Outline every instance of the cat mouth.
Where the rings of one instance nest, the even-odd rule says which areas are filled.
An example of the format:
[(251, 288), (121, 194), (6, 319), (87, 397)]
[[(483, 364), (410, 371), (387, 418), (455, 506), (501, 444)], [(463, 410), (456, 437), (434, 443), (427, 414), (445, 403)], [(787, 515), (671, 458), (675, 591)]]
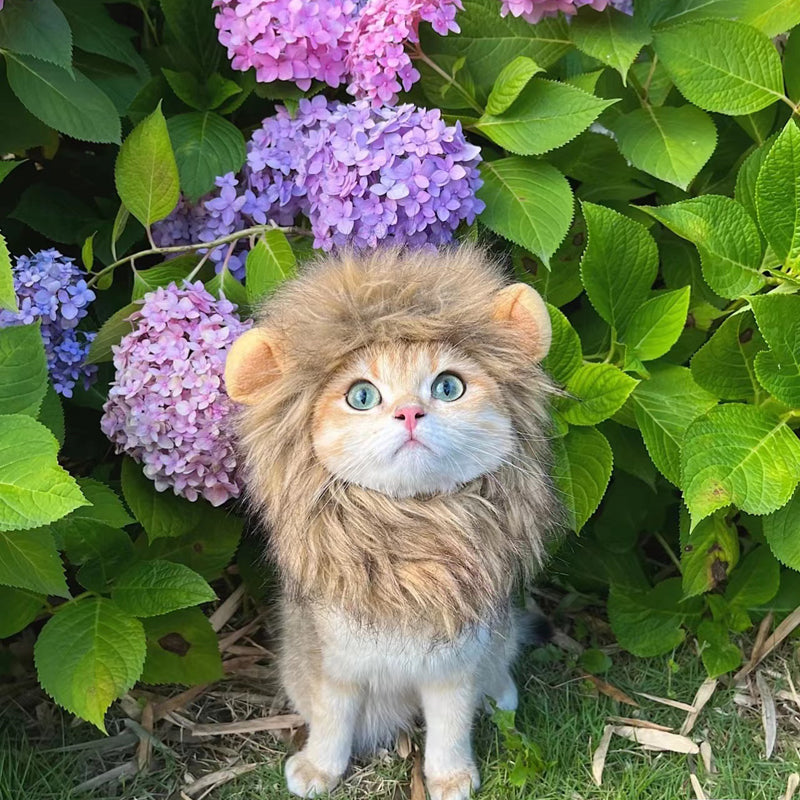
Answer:
[(402, 452), (409, 452), (423, 449), (432, 452), (429, 447), (417, 438), (410, 438), (403, 442), (393, 455), (397, 455)]

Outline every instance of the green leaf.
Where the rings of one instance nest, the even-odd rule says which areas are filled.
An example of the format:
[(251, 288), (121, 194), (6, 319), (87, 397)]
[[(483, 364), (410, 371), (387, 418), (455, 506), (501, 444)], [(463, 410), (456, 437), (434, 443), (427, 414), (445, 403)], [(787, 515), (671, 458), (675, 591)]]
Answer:
[(518, 97), (503, 114), (495, 115), (486, 112), (473, 127), (508, 151), (521, 155), (539, 155), (567, 143), (583, 131), (599, 116), (602, 111), (617, 101), (602, 99), (567, 84), (536, 78), (529, 81)]
[(51, 534), (44, 527), (34, 530), (0, 531), (0, 584), (28, 590), (45, 595), (55, 595), (61, 597), (69, 597), (69, 592), (64, 575), (64, 567)]
[(785, 423), (759, 408), (737, 404), (729, 404), (716, 407), (690, 425), (683, 440), (681, 485), (684, 491), (684, 499), (692, 517), (692, 527), (716, 510), (732, 505), (751, 514), (766, 514), (778, 509), (788, 501), (800, 477), (800, 441)]
[(699, 595), (715, 588), (725, 581), (731, 570), (736, 566), (739, 556), (739, 542), (737, 528), (727, 522), (722, 514), (715, 514), (700, 522), (681, 544), (681, 565), (683, 593), (685, 597)]
[(566, 389), (571, 397), (557, 404), (565, 420), (573, 425), (594, 425), (610, 417), (620, 409), (638, 382), (611, 364), (585, 363), (567, 380)]
[(610, 420), (601, 424), (598, 429), (608, 440), (612, 449), (616, 468), (643, 482), (655, 492), (658, 474), (638, 430), (624, 426)]
[(783, 68), (787, 94), (794, 103), (800, 102), (800, 33), (795, 29), (790, 35), (785, 45)]
[(573, 195), (568, 182), (560, 172), (547, 163), (518, 157), (512, 157), (479, 164), (484, 184), (476, 194), (487, 205), (480, 217), (481, 222), (496, 233), (520, 245), (543, 260), (546, 266), (568, 231), (573, 213)]
[(594, 675), (603, 674), (609, 671), (612, 665), (612, 660), (604, 651), (597, 649), (591, 648), (584, 651), (579, 658), (579, 663), (584, 670)]
[(669, 107), (665, 106), (653, 107), (648, 105), (620, 117), (613, 125), (621, 153), (635, 167), (685, 190), (714, 152), (717, 140), (716, 129), (709, 115), (694, 106)]
[(714, 678), (731, 671), (740, 666), (742, 659), (741, 650), (730, 641), (727, 624), (708, 620), (702, 620), (697, 629), (697, 637), (701, 644), (701, 658), (710, 678)]
[(740, 126), (757, 145), (763, 144), (769, 137), (772, 131), (778, 109), (776, 105), (772, 105), (760, 111), (745, 115), (735, 116), (734, 119)]
[(207, 111), (189, 113), (170, 118), (168, 122), (169, 135), (172, 141), (180, 179), (180, 186), (186, 196), (193, 202), (213, 188), (216, 177), (231, 172), (238, 172), (243, 165), (246, 155), (244, 138), (239, 129), (216, 113)]
[(63, 447), (65, 439), (65, 423), (64, 414), (59, 395), (55, 391), (51, 384), (48, 384), (37, 418), (39, 422), (46, 426), (55, 437), (60, 447)]
[(636, 421), (647, 449), (653, 462), (662, 474), (674, 485), (680, 485), (680, 452), (682, 439), (691, 422), (705, 413), (717, 404), (716, 398), (696, 384), (689, 370), (684, 367), (669, 365), (652, 365), (649, 379), (639, 382), (631, 396)]
[(202, 577), (185, 565), (158, 560), (151, 560), (134, 565), (117, 579), (112, 590), (112, 598), (122, 610), (136, 617), (150, 617), (215, 600), (217, 595)]
[(753, 2), (759, 3), (763, 0), (638, 0), (636, 10), (652, 25), (657, 25), (661, 27), (681, 22), (712, 17), (736, 18), (740, 16), (744, 11), (748, 3)]
[(122, 144), (115, 166), (115, 181), (118, 194), (130, 213), (145, 226), (167, 217), (179, 202), (179, 182), (178, 171), (165, 119), (159, 106), (154, 112), (137, 125)]
[(86, 271), (91, 273), (94, 261), (94, 238), (96, 234), (95, 232), (86, 238), (81, 249), (81, 261)]
[(146, 648), (144, 631), (141, 622), (124, 613), (112, 601), (99, 597), (90, 597), (60, 609), (44, 626), (35, 645), (34, 654), (39, 681), (47, 693), (61, 706), (92, 723), (105, 733), (104, 715), (112, 701), (130, 689), (139, 677), (144, 663)]
[(796, 0), (771, 0), (767, 4), (761, 0), (749, 0), (745, 11), (739, 19), (744, 22), (760, 30), (770, 38), (790, 30), (800, 23), (800, 2)]
[(570, 529), (579, 532), (596, 509), (602, 499), (611, 476), (613, 460), (612, 452), (607, 440), (600, 432), (593, 428), (570, 428), (567, 435), (553, 440), (554, 464), (554, 481), (566, 507), (567, 523)]
[(122, 467), (122, 490), (126, 501), (137, 520), (144, 527), (150, 543), (159, 538), (169, 538), (178, 537), (189, 532), (199, 524), (204, 512), (204, 504), (199, 502), (193, 503), (170, 492), (158, 492), (153, 482), (144, 475), (140, 466), (129, 458), (125, 458)]
[(518, 97), (533, 76), (543, 70), (530, 58), (526, 56), (518, 56), (505, 66), (496, 79), (486, 104), (486, 113), (493, 115), (499, 115), (506, 111)]
[(647, 299), (658, 269), (658, 254), (656, 245), (650, 233), (639, 223), (606, 207), (584, 202), (583, 208), (588, 230), (588, 242), (581, 264), (581, 277), (590, 301), (601, 317), (619, 331), (625, 327), (638, 307)]
[(57, 133), (28, 111), (12, 91), (5, 77), (6, 73), (4, 61), (0, 61), (0, 108), (0, 115), (4, 119), (14, 119), (14, 126), (5, 125), (0, 128), (0, 153), (22, 153), (33, 147), (41, 146), (48, 153), (56, 152), (59, 142)]
[(428, 57), (442, 65), (445, 58), (464, 58), (469, 72), (481, 97), (487, 97), (502, 69), (517, 56), (527, 56), (544, 68), (558, 60), (569, 48), (568, 27), (563, 18), (546, 19), (537, 25), (530, 25), (526, 20), (508, 15), (504, 18), (498, 13), (496, 0), (465, 0), (463, 10), (458, 13), (458, 21), (461, 31), (458, 36), (441, 37), (426, 25), (420, 26), (421, 48)]
[(91, 344), (85, 363), (90, 364), (111, 361), (113, 357), (112, 346), (118, 345), (124, 336), (131, 332), (134, 326), (129, 317), (140, 310), (142, 303), (131, 303), (115, 312), (101, 327)]
[(582, 352), (580, 340), (577, 333), (572, 327), (565, 315), (554, 306), (547, 304), (547, 309), (550, 317), (552, 329), (552, 340), (549, 352), (542, 365), (550, 374), (557, 383), (565, 384), (568, 380), (582, 365)]
[(226, 265), (225, 267), (204, 285), (208, 292), (218, 298), (224, 297), (239, 307), (241, 317), (246, 315), (249, 307), (247, 291), (243, 285), (235, 278)]
[(580, 14), (572, 20), (569, 29), (571, 39), (578, 48), (588, 55), (615, 69), (625, 82), (628, 70), (643, 46), (650, 43), (652, 37), (649, 30), (638, 15), (634, 16), (610, 8), (601, 14)]
[(204, 84), (193, 72), (177, 72), (165, 68), (161, 70), (170, 86), (178, 97), (185, 103), (196, 110), (205, 111), (216, 108), (232, 96), (243, 93), (242, 87), (230, 80), (224, 78), (217, 73), (211, 75)]
[(791, 118), (766, 155), (757, 178), (755, 200), (759, 223), (767, 240), (779, 258), (790, 268), (800, 265), (800, 130)]
[(633, 354), (641, 361), (648, 361), (658, 358), (668, 352), (675, 343), (686, 325), (690, 296), (690, 287), (686, 286), (682, 289), (659, 294), (647, 301), (635, 311), (626, 327), (622, 340), (633, 350)]
[(66, 244), (78, 244), (102, 223), (94, 209), (73, 194), (57, 186), (49, 185), (43, 182), (35, 182), (23, 191), (16, 206), (11, 213), (12, 217), (23, 222), (31, 228), (49, 239)]
[(130, 218), (130, 213), (123, 203), (121, 202), (113, 223), (111, 237), (111, 249), (113, 258), (116, 260), (117, 256), (116, 249), (116, 245), (124, 234)]
[(763, 519), (763, 534), (774, 556), (785, 565), (795, 570), (800, 570), (800, 489), (797, 489), (787, 504)]
[(36, 618), (44, 606), (45, 596), (27, 591), (8, 587), (0, 586), (0, 606), (3, 610), (3, 614), (0, 618), (0, 639), (8, 637), (20, 631)]
[(217, 31), (214, 24), (215, 12), (209, 4), (192, 0), (160, 0), (160, 5), (170, 32), (182, 48), (184, 56), (194, 61), (200, 73), (204, 75), (209, 75), (214, 72), (224, 51), (217, 42)]
[(757, 178), (764, 160), (774, 142), (774, 138), (767, 141), (762, 145), (753, 150), (742, 163), (737, 174), (734, 198), (742, 204), (753, 219), (757, 219), (756, 194)]
[(732, 315), (725, 320), (713, 335), (693, 357), (691, 361), (692, 375), (697, 383), (717, 397), (730, 400), (745, 399), (752, 399), (759, 388), (755, 373), (754, 361), (758, 352), (764, 349), (764, 341), (750, 312)]
[(564, 82), (574, 86), (588, 93), (594, 94), (599, 78), (605, 73), (603, 68), (587, 72), (571, 75), (563, 79)]
[(761, 268), (762, 249), (761, 238), (756, 224), (743, 207), (733, 199), (717, 195), (703, 195), (666, 206), (654, 207), (639, 206), (641, 210), (655, 218), (675, 233), (696, 245), (700, 254), (703, 274), (710, 287), (722, 297), (732, 298), (757, 292), (764, 284)]
[(74, 520), (84, 520), (94, 523), (98, 523), (115, 528), (122, 528), (134, 522), (126, 510), (116, 492), (104, 483), (90, 478), (79, 478), (77, 482), (85, 498), (89, 504), (76, 509), (66, 517), (54, 523), (50, 528), (57, 530)]
[(51, 127), (76, 139), (92, 142), (109, 143), (119, 143), (121, 130), (119, 116), (110, 98), (79, 71), (74, 69), (73, 75), (60, 67), (28, 56), (6, 53), (7, 75), (10, 86), (23, 105), (34, 115)]
[(699, 20), (659, 30), (654, 33), (654, 49), (680, 91), (689, 102), (706, 110), (731, 115), (753, 113), (773, 103), (783, 96), (783, 84), (780, 57), (768, 36), (740, 22), (717, 18)]
[(682, 591), (680, 578), (673, 578), (662, 582), (650, 590), (642, 591), (626, 586), (612, 585), (608, 601), (608, 614), (612, 629), (621, 647), (639, 657), (651, 657), (669, 652), (684, 640), (685, 633), (681, 626), (687, 618), (696, 614), (693, 604), (682, 601)]
[(792, 407), (800, 408), (800, 296), (774, 294), (751, 298), (751, 304), (760, 330), (770, 347), (769, 351), (757, 353), (755, 360), (755, 372), (761, 384), (773, 395)]
[(61, 525), (62, 521), (51, 526), (59, 540), (59, 546), (65, 553), (70, 563), (77, 566), (94, 563), (103, 565), (100, 570), (92, 569), (92, 583), (84, 583), (85, 573), (79, 571), (78, 579), (87, 588), (100, 592), (107, 592), (107, 582), (129, 568), (134, 559), (134, 549), (130, 538), (126, 532), (95, 521), (83, 519), (74, 519)]
[(0, 414), (26, 414), (36, 418), (48, 386), (48, 376), (47, 363), (39, 324), (0, 328)]
[(0, 16), (0, 49), (37, 58), (57, 65), (69, 71), (72, 65), (72, 35), (69, 24), (64, 15), (52, 0), (29, 0), (25, 2), (9, 2)]
[(99, 3), (88, 3), (83, 0), (58, 0), (58, 4), (69, 22), (73, 34), (75, 47), (88, 53), (96, 54), (127, 65), (140, 74), (148, 75), (147, 66), (132, 44), (130, 39), (135, 35), (132, 29), (114, 22), (103, 5)]
[(16, 294), (14, 286), (12, 268), (10, 256), (4, 237), (0, 233), (0, 308), (16, 313), (18, 311)]
[(181, 286), (184, 280), (198, 265), (201, 256), (191, 253), (168, 260), (160, 265), (143, 270), (134, 269), (133, 286), (131, 296), (132, 301), (140, 300), (148, 293), (161, 286), (166, 286), (174, 282), (177, 286)]
[(205, 86), (193, 72), (179, 72), (162, 67), (162, 72), (170, 87), (179, 99), (192, 108), (203, 111), (208, 108)]
[(13, 414), (0, 417), (0, 530), (4, 531), (31, 528), (46, 524), (60, 518), (86, 502), (73, 478), (58, 465), (56, 458), (59, 447), (58, 442), (45, 427), (28, 416)]
[(583, 289), (580, 279), (580, 260), (585, 242), (585, 223), (581, 216), (576, 216), (565, 239), (550, 260), (556, 265), (554, 269), (545, 268), (540, 260), (536, 259), (520, 247), (516, 247), (512, 254), (515, 277), (520, 281), (528, 283), (538, 290), (544, 299), (556, 307), (560, 307), (570, 302), (580, 295)]
[(273, 292), (281, 283), (294, 275), (296, 270), (296, 258), (284, 233), (279, 230), (268, 230), (258, 241), (248, 254), (246, 262), (246, 274), (247, 280), (246, 289), (248, 304), (252, 306)]
[(222, 677), (222, 663), (216, 634), (209, 621), (198, 608), (186, 608), (163, 615), (148, 618), (143, 621), (147, 643), (147, 655), (141, 679), (144, 683), (155, 684), (175, 683), (187, 685), (196, 685), (213, 682)]
[(208, 580), (217, 578), (233, 557), (240, 540), (243, 524), (242, 519), (232, 515), (227, 509), (214, 508), (205, 503), (198, 502), (194, 505), (201, 506), (202, 512), (197, 524), (188, 532), (178, 537), (157, 539), (147, 546), (143, 554), (146, 559), (161, 559), (185, 564)]
[(779, 564), (768, 547), (762, 545), (757, 547), (748, 554), (734, 572), (726, 588), (725, 597), (729, 604), (747, 609), (769, 602), (778, 591), (780, 579), (780, 568)]

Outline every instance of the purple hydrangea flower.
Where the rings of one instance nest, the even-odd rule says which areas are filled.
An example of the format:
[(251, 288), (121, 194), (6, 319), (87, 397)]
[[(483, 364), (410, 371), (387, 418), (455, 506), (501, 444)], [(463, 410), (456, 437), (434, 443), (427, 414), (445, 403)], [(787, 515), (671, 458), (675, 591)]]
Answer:
[(344, 79), (346, 50), (351, 40), (357, 4), (351, 0), (214, 0), (213, 5), (218, 11), (215, 21), (220, 42), (226, 47), (234, 69), (245, 71), (255, 67), (257, 80), (261, 82), (280, 80), (293, 81), (303, 90), (308, 90), (313, 79), (323, 81), (332, 87), (338, 86)]
[(455, 21), (456, 12), (463, 8), (461, 0), (368, 0), (356, 21), (351, 45), (348, 50), (345, 63), (350, 77), (349, 93), (359, 98), (367, 97), (376, 105), (395, 103), (402, 88), (408, 91), (419, 78), (419, 74), (412, 64), (405, 44), (419, 42), (418, 28), (422, 20), (430, 22), (434, 30), (441, 35), (461, 30)]
[(50, 249), (17, 258), (11, 270), (20, 311), (16, 313), (0, 309), (0, 327), (40, 322), (50, 377), (56, 391), (66, 397), (71, 397), (76, 383), (81, 380), (86, 388), (94, 381), (97, 370), (96, 365), (85, 365), (84, 362), (95, 333), (76, 330), (79, 323), (87, 314), (89, 305), (95, 298), (95, 294), (87, 285), (84, 272), (74, 264), (74, 260), (63, 256), (58, 250)]
[(255, 67), (257, 80), (263, 82), (279, 80), (292, 81), (306, 91), (314, 78), (334, 87), (347, 82), (349, 92), (359, 98), (368, 97), (376, 104), (394, 102), (401, 87), (409, 88), (419, 77), (406, 50), (406, 44), (418, 42), (418, 28), (421, 21), (427, 21), (442, 35), (459, 30), (454, 15), (462, 7), (461, 0), (214, 0), (213, 6), (218, 9), (215, 21), (219, 40), (227, 49), (233, 69), (246, 70)]
[(172, 487), (173, 492), (194, 502), (201, 495), (215, 506), (239, 495), (241, 488), (236, 475), (237, 462), (229, 427), (233, 404), (226, 394), (223, 378), (226, 355), (233, 341), (251, 326), (251, 321), (242, 322), (235, 313), (237, 307), (225, 299), (217, 300), (198, 282), (179, 288), (173, 283), (146, 294), (141, 307), (130, 318), (135, 327), (113, 350), (116, 373), (105, 404), (100, 427), (120, 452), (125, 452), (139, 463), (160, 492)]
[(515, 17), (521, 17), (534, 25), (546, 17), (555, 16), (560, 12), (569, 15), (574, 15), (580, 7), (588, 5), (600, 12), (610, 5), (627, 14), (633, 14), (633, 0), (501, 0), (501, 16), (506, 17), (509, 13)]
[[(317, 246), (327, 251), (337, 246), (376, 247), (382, 240), (415, 246), (448, 243), (462, 220), (470, 224), (485, 206), (475, 195), (482, 184), (479, 174), (480, 149), (466, 140), (459, 124), (446, 126), (439, 111), (410, 106), (373, 108), (367, 99), (348, 104), (327, 101), (319, 96), (301, 100), (294, 118), (279, 105), (275, 116), (265, 119), (248, 144), (247, 162), (240, 176), (227, 175), (217, 181), (220, 188), (214, 198), (204, 202), (206, 218), (197, 224), (198, 238), (209, 242), (212, 230), (227, 233), (233, 228), (273, 221), (282, 225), (291, 224), (299, 211), (309, 217)], [(154, 228), (160, 238), (163, 231), (184, 231), (183, 223), (170, 218)], [(197, 213), (183, 205), (178, 213), (184, 216)], [(243, 273), (243, 253), (233, 271)]]

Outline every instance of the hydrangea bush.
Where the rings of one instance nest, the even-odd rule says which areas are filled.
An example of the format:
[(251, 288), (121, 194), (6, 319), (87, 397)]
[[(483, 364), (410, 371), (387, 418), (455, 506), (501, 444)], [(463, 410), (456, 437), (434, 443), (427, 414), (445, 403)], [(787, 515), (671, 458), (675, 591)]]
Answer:
[(215, 507), (240, 494), (234, 445), (230, 435), (233, 404), (225, 393), (223, 373), (226, 353), (235, 339), (251, 326), (236, 316), (236, 306), (225, 298), (215, 299), (199, 281), (179, 289), (173, 282), (144, 295), (142, 306), (128, 318), (134, 329), (112, 348), (115, 377), (109, 389), (100, 428), (118, 449), (143, 464), (143, 471), (159, 491), (171, 490), (193, 502), (202, 496)]
[[(247, 159), (239, 176), (229, 173), (217, 179), (213, 195), (194, 206), (183, 199), (169, 217), (153, 226), (156, 241), (163, 245), (207, 241), (254, 224), (264, 224), (269, 220), (289, 226), (301, 212), (309, 219), (315, 247), (330, 251), (334, 246), (376, 247), (379, 242), (419, 245), (448, 243), (462, 221), (470, 225), (485, 206), (475, 195), (482, 184), (478, 168), (481, 148), (466, 141), (458, 120), (452, 127), (445, 124), (438, 109), (428, 110), (409, 105), (374, 108), (365, 100), (349, 104), (326, 101), (322, 95), (300, 101), (294, 117), (282, 105), (254, 132), (247, 146)], [(239, 279), (245, 278), (243, 249), (227, 258), (228, 269)], [(220, 247), (210, 257), (221, 267), (226, 250)]]
[[(261, 300), (316, 250), (379, 247), (388, 241), (418, 248), (476, 238), (548, 302), (555, 339), (545, 366), (562, 390), (553, 407), (553, 469), (571, 532), (555, 550), (545, 579), (605, 612), (621, 647), (643, 658), (687, 646), (714, 676), (735, 670), (743, 660), (739, 638), (772, 611), (777, 621), (800, 605), (800, 226), (796, 212), (800, 202), (800, 2), (703, 0), (217, 0), (212, 2), (96, 3), (85, 12), (70, 1), (6, 0), (0, 14), (0, 182), (0, 639), (34, 628), (38, 679), (56, 701), (102, 728), (106, 708), (136, 682), (214, 682), (223, 672), (213, 630), (197, 606), (213, 601), (225, 568), (249, 581), (257, 567), (239, 544), (244, 519), (223, 376), (225, 354)], [(204, 631), (184, 656), (162, 652), (165, 630), (187, 638)]]

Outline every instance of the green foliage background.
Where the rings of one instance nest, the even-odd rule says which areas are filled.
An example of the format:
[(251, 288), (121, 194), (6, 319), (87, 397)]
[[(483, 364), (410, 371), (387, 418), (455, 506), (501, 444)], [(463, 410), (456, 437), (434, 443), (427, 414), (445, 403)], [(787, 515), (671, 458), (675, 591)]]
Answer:
[[(722, 675), (742, 663), (736, 637), (772, 609), (778, 618), (800, 605), (800, 134), (800, 32), (800, 0), (636, 0), (634, 16), (583, 9), (571, 23), (555, 18), (535, 25), (500, 15), (498, 0), (464, 0), (460, 34), (441, 37), (423, 26), (415, 64), (423, 78), (403, 100), (440, 108), (482, 146), (485, 211), (465, 237), (477, 237), (507, 257), (517, 277), (534, 285), (548, 301), (555, 337), (545, 365), (564, 392), (555, 403), (554, 470), (572, 534), (555, 554), (550, 575), (576, 603), (607, 599), (610, 624), (622, 647), (641, 657), (665, 653), (694, 637), (709, 675)], [(257, 84), (252, 74), (232, 73), (215, 33), (211, 5), (191, 0), (108, 2), (76, 0), (5, 0), (0, 27), (0, 306), (15, 308), (9, 255), (54, 246), (82, 260), (99, 295), (90, 318), (99, 332), (90, 357), (101, 366), (99, 384), (63, 403), (48, 384), (44, 352), (36, 326), (0, 329), (0, 638), (35, 627), (38, 679), (57, 702), (101, 728), (108, 705), (137, 681), (199, 683), (222, 676), (214, 631), (200, 608), (231, 580), (226, 569), (233, 559), (255, 597), (264, 594), (257, 543), (246, 537), (236, 509), (216, 509), (157, 492), (135, 463), (112, 456), (97, 424), (111, 375), (111, 347), (131, 328), (125, 320), (146, 291), (194, 273), (199, 260), (191, 251), (169, 262), (149, 241), (149, 227), (172, 211), (180, 192), (195, 200), (212, 187), (215, 176), (242, 167), (246, 138), (279, 101), (292, 108), (302, 94), (291, 85)], [(308, 251), (307, 237), (254, 227), (245, 287), (227, 273), (199, 277), (247, 309), (289, 274)]]

